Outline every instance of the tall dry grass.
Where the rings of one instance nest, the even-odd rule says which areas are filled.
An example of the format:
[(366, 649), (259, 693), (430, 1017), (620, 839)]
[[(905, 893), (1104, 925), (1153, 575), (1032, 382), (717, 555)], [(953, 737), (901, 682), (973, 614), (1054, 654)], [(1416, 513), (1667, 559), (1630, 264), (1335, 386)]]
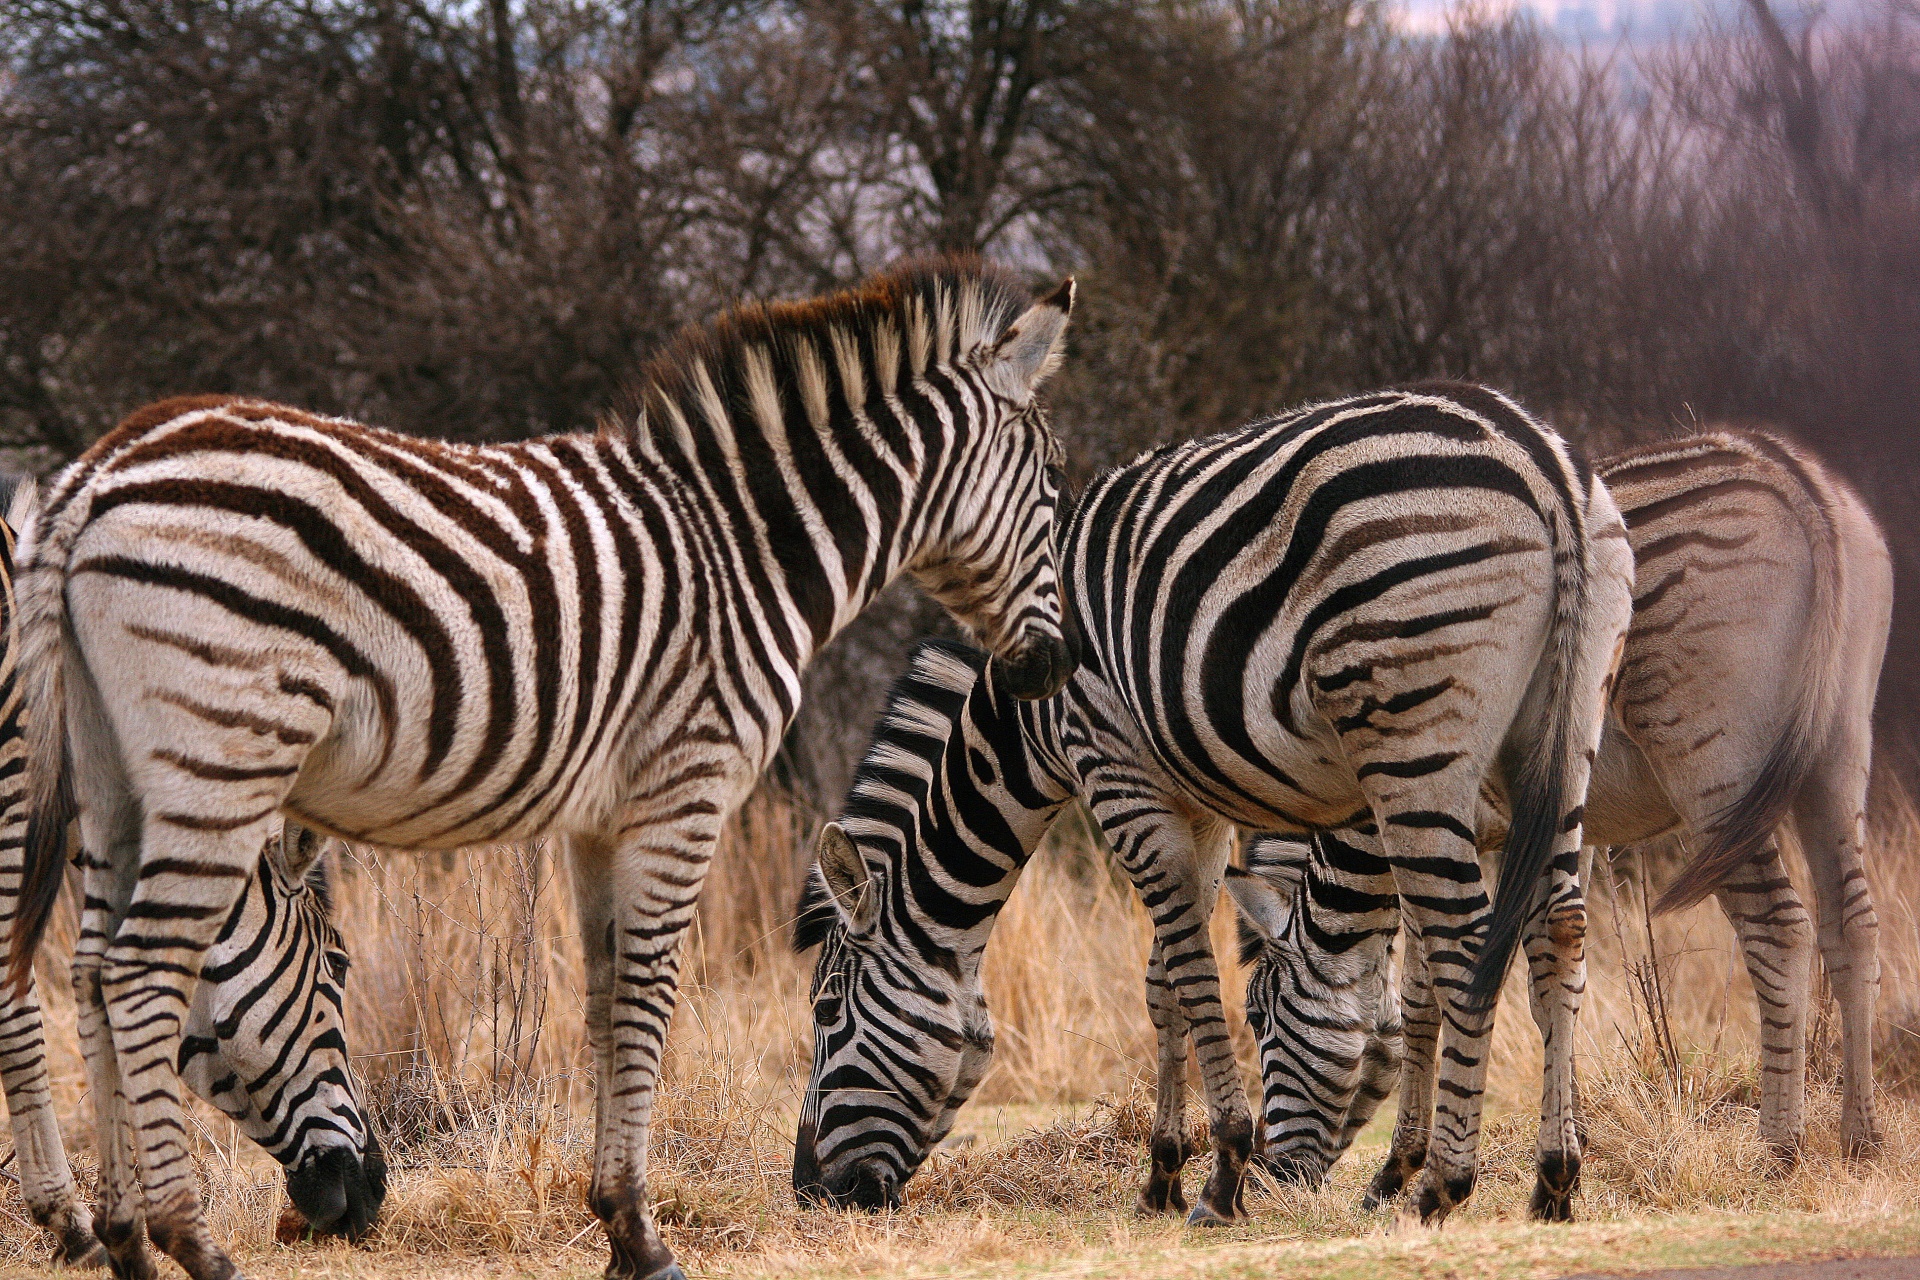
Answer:
[[(989, 1261), (1038, 1209), (1125, 1215), (1140, 1168), (1154, 1048), (1140, 987), (1149, 937), (1144, 914), (1081, 820), (1059, 823), (999, 922), (985, 968), (998, 1039), (995, 1064), (951, 1144), (910, 1187), (910, 1217), (891, 1221), (797, 1212), (785, 1187), (794, 1115), (811, 1053), (807, 958), (792, 955), (785, 937), (805, 855), (797, 820), (778, 802), (759, 797), (731, 823), (692, 936), (653, 1141), (654, 1191), (669, 1243), (710, 1270), (770, 1275), (807, 1269), (824, 1251), (884, 1273), (919, 1223), (969, 1258)], [(354, 847), (336, 852), (333, 879), (339, 921), (350, 942), (349, 1027), (366, 1093), (392, 1148), (395, 1175), (377, 1249), (593, 1259), (602, 1246), (584, 1201), (591, 1137), (591, 1084), (581, 1010), (581, 966), (566, 869), (553, 848), (539, 844), (424, 856)], [(1709, 1207), (1812, 1207), (1869, 1186), (1920, 1154), (1920, 1106), (1898, 1101), (1890, 1114), (1890, 1154), (1881, 1171), (1852, 1169), (1834, 1152), (1836, 1027), (1823, 1015), (1814, 1052), (1809, 1162), (1791, 1178), (1770, 1177), (1754, 1125), (1756, 1022), (1750, 988), (1715, 906), (1649, 922), (1642, 887), (1672, 850), (1628, 851), (1595, 875), (1589, 995), (1579, 1034), (1591, 1149), (1583, 1212), (1591, 1217)], [(1876, 796), (1870, 865), (1882, 926), (1883, 985), (1878, 1039), (1888, 1091), (1914, 1090), (1920, 1051), (1920, 810), (1891, 785)], [(1497, 1027), (1483, 1181), (1474, 1214), (1523, 1212), (1541, 1053), (1516, 970)], [(240, 1240), (267, 1238), (280, 1197), (278, 1172), (214, 1113), (199, 1110), (198, 1152), (215, 1230)], [(66, 1127), (84, 1169), (89, 1149), (63, 964), (43, 966)], [(1265, 1202), (1307, 1235), (1367, 1230), (1350, 1194), (1315, 1197), (1270, 1187)], [(1243, 985), (1224, 903), (1213, 933), (1235, 1017)], [(0, 1258), (38, 1254), (37, 1234), (0, 1217)], [(1658, 974), (1667, 1029), (1658, 1035), (1634, 967)], [(53, 951), (70, 940), (71, 917), (59, 922)]]

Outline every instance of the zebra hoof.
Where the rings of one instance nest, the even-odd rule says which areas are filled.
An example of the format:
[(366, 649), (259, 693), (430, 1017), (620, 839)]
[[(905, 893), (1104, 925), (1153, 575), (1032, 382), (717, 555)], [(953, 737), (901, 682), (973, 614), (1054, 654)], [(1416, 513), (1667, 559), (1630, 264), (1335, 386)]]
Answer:
[(1188, 1226), (1207, 1228), (1224, 1227), (1234, 1225), (1233, 1219), (1222, 1215), (1203, 1200), (1194, 1205), (1186, 1220)]
[(108, 1257), (103, 1244), (89, 1235), (85, 1240), (69, 1239), (56, 1246), (48, 1264), (55, 1269), (73, 1269), (88, 1270), (105, 1268), (108, 1264)]

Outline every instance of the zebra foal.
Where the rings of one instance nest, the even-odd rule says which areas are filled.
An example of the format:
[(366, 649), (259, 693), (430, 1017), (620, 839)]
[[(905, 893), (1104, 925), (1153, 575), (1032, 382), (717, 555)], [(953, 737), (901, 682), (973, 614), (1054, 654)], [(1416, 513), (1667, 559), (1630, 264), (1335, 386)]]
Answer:
[[(1020, 696), (1051, 695), (1073, 667), (1052, 556), (1061, 456), (1034, 392), (1058, 361), (1072, 284), (1037, 302), (1002, 272), (964, 260), (897, 269), (856, 290), (803, 305), (749, 305), (678, 340), (646, 370), (635, 419), (586, 433), (491, 447), (450, 446), (230, 396), (166, 402), (133, 415), (58, 479), (21, 553), (22, 648), (36, 770), (70, 756), (87, 870), (86, 925), (76, 966), (95, 1098), (123, 1104), (102, 1114), (105, 1217), (118, 1230), (144, 1206), (149, 1233), (195, 1280), (224, 1280), (235, 1268), (208, 1233), (180, 1139), (174, 1060), (191, 986), (276, 813), (333, 834), (401, 848), (448, 848), (559, 833), (569, 848), (584, 950), (598, 1108), (591, 1204), (609, 1234), (611, 1277), (679, 1277), (649, 1213), (644, 1174), (649, 1113), (678, 982), (679, 950), (723, 822), (778, 745), (812, 654), (902, 570), (914, 574), (1004, 659)], [(13, 973), (22, 975), (58, 881), (57, 802), (42, 777), (31, 826)]]
[[(178, 1066), (185, 1080), (287, 1168), (289, 1196), (316, 1231), (358, 1237), (372, 1223), (385, 1193), (385, 1159), (358, 1099), (343, 1034), (343, 989), (348, 961), (330, 917), (319, 838), (291, 827), (269, 838), (252, 880), (210, 951), (188, 1015)], [(32, 973), (22, 991), (0, 990), (0, 1087), (4, 1088), (23, 1198), (34, 1220), (54, 1235), (56, 1265), (103, 1266), (107, 1257), (77, 1192), (52, 1104), (43, 1020)], [(13, 530), (0, 522), (0, 928), (11, 930), (19, 898), (27, 823), (24, 738), (14, 639)]]
[[(1222, 435), (1161, 449), (1097, 479), (1073, 512), (1061, 549), (1066, 589), (1084, 634), (1084, 663), (1056, 699), (1016, 705), (998, 668), (939, 647), (920, 649), (856, 777), (843, 820), (824, 829), (795, 945), (822, 944), (814, 973), (815, 1055), (796, 1145), (794, 1185), (802, 1199), (890, 1205), (984, 1074), (993, 1041), (978, 966), (997, 912), (1060, 806), (1084, 798), (1154, 921), (1146, 1002), (1159, 1035), (1159, 1097), (1143, 1212), (1182, 1210), (1184, 1070), (1190, 1037), (1203, 1075), (1216, 1161), (1192, 1218), (1219, 1222), (1241, 1215), (1241, 1178), (1255, 1138), (1226, 1027), (1207, 930), (1235, 826), (1315, 830), (1371, 821), (1449, 1010), (1442, 1127), (1419, 1202), (1423, 1218), (1439, 1220), (1472, 1189), (1490, 1001), (1540, 879), (1548, 878), (1571, 939), (1560, 959), (1577, 975), (1579, 810), (1603, 709), (1603, 685), (1627, 622), (1631, 566), (1613, 503), (1550, 431), (1486, 388), (1445, 384), (1322, 404)], [(1512, 774), (1520, 810), (1497, 903), (1483, 892), (1472, 825), (1483, 779), (1499, 765)], [(1555, 1187), (1572, 1137), (1571, 1079), (1541, 1135), (1541, 1179)]]
[[(1872, 1095), (1872, 1021), (1878, 985), (1877, 922), (1863, 865), (1872, 708), (1889, 625), (1892, 573), (1886, 544), (1861, 500), (1807, 453), (1761, 433), (1714, 433), (1630, 450), (1597, 468), (1621, 508), (1637, 563), (1635, 609), (1588, 797), (1586, 838), (1597, 847), (1686, 832), (1694, 857), (1660, 899), (1664, 910), (1714, 894), (1735, 929), (1758, 1004), (1761, 1041), (1760, 1135), (1788, 1162), (1803, 1142), (1806, 1041), (1812, 958), (1816, 940), (1842, 1013), (1844, 1075), (1841, 1140), (1848, 1155), (1869, 1155), (1882, 1141)], [(1290, 1176), (1317, 1183), (1384, 1096), (1379, 1074), (1359, 1067), (1393, 1054), (1380, 1033), (1400, 1020), (1391, 993), (1375, 984), (1341, 987), (1332, 958), (1387, 945), (1379, 920), (1350, 908), (1354, 892), (1392, 893), (1387, 877), (1376, 874), (1368, 831), (1316, 837), (1310, 862), (1305, 847), (1274, 837), (1253, 842), (1246, 874), (1227, 882), (1256, 936), (1247, 1005), (1261, 1048), (1268, 1159)], [(1438, 1018), (1427, 974), (1410, 952), (1403, 1001), (1407, 1057), (1392, 1152), (1368, 1194), (1375, 1202), (1395, 1195), (1424, 1160)], [(1774, 833), (1790, 817), (1801, 836), (1819, 915), (1817, 933), (1785, 869)], [(1532, 997), (1551, 1061), (1570, 1059), (1572, 1022), (1556, 1022), (1551, 973), (1535, 966)], [(1505, 798), (1494, 793), (1482, 824), (1495, 839)]]

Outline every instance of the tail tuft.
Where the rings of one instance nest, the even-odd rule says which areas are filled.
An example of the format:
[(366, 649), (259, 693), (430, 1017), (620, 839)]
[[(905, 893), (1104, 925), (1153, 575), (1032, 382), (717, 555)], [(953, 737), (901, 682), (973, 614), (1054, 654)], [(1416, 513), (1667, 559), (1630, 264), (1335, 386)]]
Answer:
[(1796, 721), (1777, 739), (1748, 790), (1716, 815), (1706, 829), (1704, 845), (1654, 903), (1653, 913), (1660, 914), (1688, 908), (1712, 893), (1729, 874), (1758, 854), (1786, 816), (1814, 765), (1814, 754), (1803, 723)]

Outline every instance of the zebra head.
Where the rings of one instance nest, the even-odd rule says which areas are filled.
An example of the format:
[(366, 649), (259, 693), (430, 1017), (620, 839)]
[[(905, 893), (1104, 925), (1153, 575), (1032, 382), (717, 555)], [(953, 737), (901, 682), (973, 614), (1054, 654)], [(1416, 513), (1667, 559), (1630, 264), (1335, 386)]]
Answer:
[(1259, 1047), (1262, 1088), (1263, 1147), (1259, 1161), (1280, 1180), (1317, 1188), (1396, 1081), (1401, 1053), (1398, 1007), (1388, 952), (1398, 899), (1353, 884), (1341, 871), (1342, 854), (1355, 852), (1336, 835), (1322, 833), (1308, 842), (1263, 835), (1249, 844), (1246, 869), (1229, 868), (1225, 885), (1240, 914), (1240, 962), (1249, 967), (1245, 1010)]
[(812, 986), (815, 1038), (813, 1068), (801, 1112), (792, 1178), (801, 1203), (888, 1207), (899, 1204), (904, 1183), (948, 1132), (990, 1065), (994, 1032), (981, 978), (981, 959), (993, 924), (1035, 847), (1071, 793), (1050, 750), (1032, 738), (1052, 703), (1021, 702), (1002, 687), (985, 655), (940, 641), (918, 646), (856, 774), (844, 818), (823, 829), (794, 930), (795, 950), (820, 945)]
[(316, 1232), (359, 1237), (372, 1225), (385, 1195), (385, 1159), (351, 1077), (343, 1028), (343, 988), (349, 961), (332, 916), (319, 835), (290, 823), (263, 850), (256, 874), (207, 957), (182, 1040), (179, 1068), (182, 1079), (229, 1117), (286, 1168), (289, 1196)]
[(968, 974), (954, 957), (931, 965), (883, 918), (888, 876), (871, 868), (842, 826), (830, 823), (822, 833), (795, 937), (796, 945), (821, 944), (810, 992), (815, 1024), (814, 1066), (801, 1114), (793, 1175), (795, 1193), (800, 1202), (877, 1209), (899, 1207), (904, 1184), (946, 1132), (987, 1071), (993, 1048), (992, 1022), (975, 963)]
[[(996, 658), (1007, 689), (1020, 699), (1046, 698), (1059, 691), (1080, 661), (1079, 638), (1058, 579), (1055, 526), (1064, 487), (1064, 454), (1036, 392), (1059, 364), (1075, 292), (1072, 279), (1021, 313), (993, 324), (993, 312), (1005, 302), (991, 276), (980, 281), (979, 321), (958, 325), (964, 343), (970, 331), (981, 340), (957, 362), (959, 379), (970, 386), (973, 413), (957, 415), (954, 455), (949, 464), (944, 511), (935, 516), (934, 535), (908, 566), (922, 586), (961, 620)], [(963, 314), (969, 309), (964, 288), (953, 307)]]

